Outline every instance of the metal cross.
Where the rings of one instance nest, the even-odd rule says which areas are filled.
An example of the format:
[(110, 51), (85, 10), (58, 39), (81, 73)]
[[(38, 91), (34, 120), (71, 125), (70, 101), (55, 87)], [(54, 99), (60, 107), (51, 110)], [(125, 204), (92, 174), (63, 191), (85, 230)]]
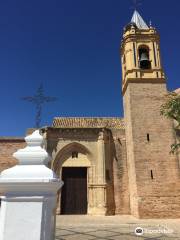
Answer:
[(138, 7), (139, 6), (143, 4), (140, 2), (141, 0), (132, 0), (132, 5), (133, 5), (132, 7), (135, 11)]
[(36, 109), (35, 126), (36, 128), (40, 128), (40, 125), (42, 117), (42, 107), (45, 102), (49, 102), (56, 101), (57, 99), (56, 97), (52, 97), (46, 96), (44, 94), (43, 84), (40, 84), (39, 89), (38, 87), (37, 91), (35, 95), (31, 97), (32, 96), (23, 97), (22, 100), (28, 101), (33, 103), (34, 105), (35, 103)]

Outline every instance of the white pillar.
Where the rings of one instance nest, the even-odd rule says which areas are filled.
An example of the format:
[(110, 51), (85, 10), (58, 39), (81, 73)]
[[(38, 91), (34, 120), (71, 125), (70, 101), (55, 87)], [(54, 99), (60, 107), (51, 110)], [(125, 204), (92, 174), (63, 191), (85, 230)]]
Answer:
[(0, 191), (3, 195), (1, 204), (0, 217), (0, 240), (54, 240), (56, 207), (56, 199), (57, 191), (62, 187), (63, 183), (55, 174), (53, 171), (45, 166), (50, 159), (49, 155), (42, 147), (43, 141), (43, 137), (39, 134), (39, 130), (37, 130), (31, 135), (26, 137), (27, 146), (13, 154), (14, 157), (19, 160), (19, 164), (9, 169), (3, 171), (0, 176)]

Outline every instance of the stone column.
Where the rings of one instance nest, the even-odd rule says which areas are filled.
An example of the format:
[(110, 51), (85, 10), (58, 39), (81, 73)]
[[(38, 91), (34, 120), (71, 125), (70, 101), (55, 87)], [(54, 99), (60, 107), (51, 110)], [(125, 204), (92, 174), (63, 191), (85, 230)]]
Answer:
[(98, 184), (104, 184), (105, 182), (105, 150), (104, 137), (104, 133), (103, 131), (99, 133), (98, 142), (97, 141), (98, 153), (98, 165), (97, 163), (98, 173), (97, 177), (98, 181)]
[(104, 131), (101, 131), (99, 134), (97, 145), (98, 150), (98, 154), (97, 171), (97, 183), (94, 187), (95, 192), (96, 194), (96, 198), (97, 214), (100, 214), (105, 215), (107, 210), (106, 197), (106, 189), (105, 170), (105, 152), (104, 135)]
[(57, 192), (62, 186), (62, 181), (57, 177), (53, 171), (45, 166), (50, 159), (49, 155), (42, 147), (43, 141), (43, 137), (39, 134), (39, 130), (36, 130), (33, 134), (26, 137), (27, 146), (13, 154), (14, 157), (19, 160), (19, 164), (9, 169), (3, 171), (0, 176), (0, 190), (3, 194), (0, 215), (0, 240), (54, 240), (56, 204), (56, 198)]

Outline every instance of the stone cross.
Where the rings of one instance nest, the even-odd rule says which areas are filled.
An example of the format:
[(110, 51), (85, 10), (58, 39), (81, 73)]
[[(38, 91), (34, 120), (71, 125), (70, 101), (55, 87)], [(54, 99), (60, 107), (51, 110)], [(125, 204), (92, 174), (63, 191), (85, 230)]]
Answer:
[(2, 199), (0, 215), (0, 240), (54, 240), (55, 219), (56, 209), (56, 199), (57, 191), (62, 187), (63, 183), (55, 174), (52, 170), (46, 167), (47, 164), (50, 158), (47, 152), (42, 148), (43, 142), (43, 137), (39, 134), (39, 130), (36, 130), (33, 134), (26, 137), (25, 139), (27, 146), (23, 149), (21, 149), (12, 155), (19, 161), (19, 164), (13, 167), (3, 171), (0, 175), (0, 190), (3, 194)]

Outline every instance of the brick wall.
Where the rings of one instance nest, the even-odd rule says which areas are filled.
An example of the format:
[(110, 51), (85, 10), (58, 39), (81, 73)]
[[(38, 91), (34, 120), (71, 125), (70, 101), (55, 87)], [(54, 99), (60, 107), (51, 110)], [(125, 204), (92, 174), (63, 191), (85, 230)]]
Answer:
[[(166, 93), (166, 84), (136, 83), (129, 83), (129, 84), (124, 97), (124, 104), (126, 124), (126, 138), (128, 162), (129, 180), (130, 191), (131, 213), (136, 216), (141, 218), (152, 217), (180, 217), (180, 193), (178, 185), (180, 182), (179, 166), (177, 156), (169, 154), (171, 145), (175, 140), (172, 122), (164, 118), (160, 114), (160, 107), (164, 101), (164, 96)], [(148, 141), (147, 134), (149, 134), (149, 139)]]
[(125, 134), (124, 130), (113, 130), (112, 132), (114, 141), (113, 146), (114, 144), (114, 151), (113, 168), (114, 186), (114, 190), (115, 210), (115, 214), (130, 214), (129, 195), (129, 186), (128, 175), (127, 162), (126, 147)]
[(13, 166), (17, 163), (17, 160), (11, 155), (19, 149), (24, 148), (26, 144), (23, 138), (0, 138), (0, 172), (3, 171), (3, 170)]

